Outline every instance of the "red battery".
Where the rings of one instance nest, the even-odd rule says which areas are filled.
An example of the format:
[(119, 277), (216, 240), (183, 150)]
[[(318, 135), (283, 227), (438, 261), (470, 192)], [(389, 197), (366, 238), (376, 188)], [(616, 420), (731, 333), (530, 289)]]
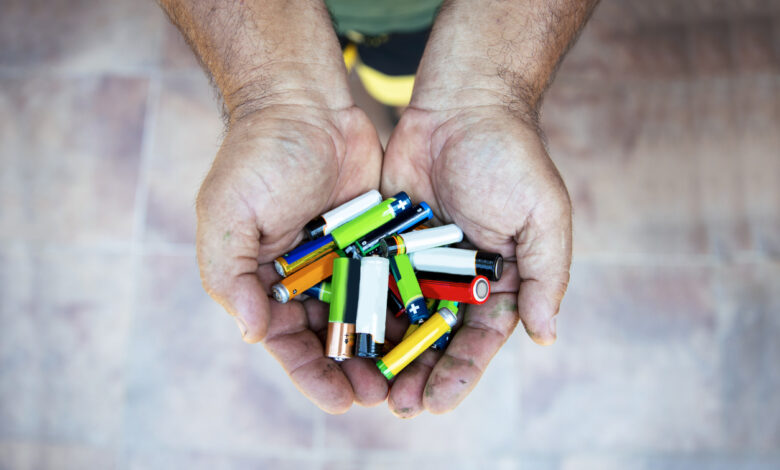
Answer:
[(463, 303), (474, 304), (482, 304), (486, 302), (490, 294), (490, 284), (487, 277), (480, 275), (473, 278), (464, 277), (440, 276), (430, 273), (419, 273), (418, 280), (423, 296), (429, 298), (454, 301)]

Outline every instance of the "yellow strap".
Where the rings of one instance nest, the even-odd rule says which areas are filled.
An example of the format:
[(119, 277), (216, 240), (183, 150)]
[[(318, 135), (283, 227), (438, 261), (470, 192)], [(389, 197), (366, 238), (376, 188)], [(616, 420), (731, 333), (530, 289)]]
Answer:
[(351, 72), (356, 62), (358, 57), (357, 51), (357, 47), (354, 43), (350, 43), (346, 45), (343, 51), (343, 56), (348, 74)]
[(362, 63), (357, 63), (355, 67), (358, 75), (368, 93), (378, 101), (386, 105), (393, 106), (407, 106), (410, 101), (414, 84), (415, 75), (392, 76), (386, 75)]

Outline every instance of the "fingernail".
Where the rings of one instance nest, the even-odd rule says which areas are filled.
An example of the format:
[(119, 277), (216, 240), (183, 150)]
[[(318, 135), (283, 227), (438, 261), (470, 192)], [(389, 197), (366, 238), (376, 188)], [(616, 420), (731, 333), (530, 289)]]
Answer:
[(237, 316), (235, 317), (234, 317), (237, 324), (241, 332), (242, 338), (246, 335), (247, 331), (247, 326), (243, 319)]

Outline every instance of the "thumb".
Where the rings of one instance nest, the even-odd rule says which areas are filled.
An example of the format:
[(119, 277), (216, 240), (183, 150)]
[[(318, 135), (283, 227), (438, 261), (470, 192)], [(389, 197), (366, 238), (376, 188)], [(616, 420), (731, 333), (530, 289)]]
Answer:
[(553, 343), (556, 338), (556, 316), (568, 285), (572, 248), (571, 207), (566, 190), (562, 182), (546, 202), (538, 205), (529, 215), (523, 227), (515, 236), (518, 274), (521, 280), (518, 295), (518, 310), (523, 324), (530, 337), (539, 344), (546, 345)]
[(422, 119), (417, 110), (407, 109), (389, 139), (383, 162), (381, 185), (381, 192), (385, 195), (391, 195), (403, 190), (415, 201), (423, 200), (431, 204), (435, 199), (431, 190), (430, 177), (431, 162), (430, 149), (430, 124)]
[(211, 197), (208, 191), (202, 191), (196, 204), (198, 220), (196, 245), (201, 278), (205, 290), (215, 300), (223, 306), (227, 312), (235, 318), (242, 336), (246, 342), (253, 343), (260, 341), (265, 337), (268, 325), (269, 300), (267, 292), (257, 276), (260, 233), (249, 210), (245, 210), (243, 214), (237, 208), (245, 207), (241, 203), (233, 204)]

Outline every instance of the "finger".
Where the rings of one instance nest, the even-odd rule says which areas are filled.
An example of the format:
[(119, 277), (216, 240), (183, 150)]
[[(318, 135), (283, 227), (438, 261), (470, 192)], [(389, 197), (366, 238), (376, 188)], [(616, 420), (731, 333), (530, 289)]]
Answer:
[(404, 191), (415, 201), (426, 201), (432, 208), (435, 214), (440, 214), (432, 188), (429, 172), (431, 162), (429, 153), (421, 154), (421, 150), (425, 151), (430, 148), (430, 135), (432, 131), (430, 123), (422, 119), (421, 114), (418, 110), (407, 109), (389, 139), (383, 162), (381, 182), (381, 192), (386, 195), (394, 194), (400, 191)]
[(291, 302), (287, 304), (273, 304), (271, 318), (268, 328), (268, 334), (264, 341), (265, 347), (280, 363), (298, 389), (320, 408), (329, 413), (338, 414), (346, 412), (352, 404), (354, 397), (351, 385), (341, 368), (332, 359), (325, 357), (323, 344), (309, 327), (303, 305), (299, 302)]
[(467, 396), (476, 385), (490, 361), (508, 338), (518, 323), (518, 316), (514, 293), (495, 294), (483, 305), (469, 305), (464, 316), (463, 324), (457, 332), (441, 358), (435, 365), (426, 383), (423, 398), (423, 406), (432, 413), (437, 414), (452, 410)]
[(386, 399), (388, 391), (388, 384), (387, 380), (380, 372), (376, 365), (376, 361), (362, 358), (353, 358), (347, 360), (341, 364), (342, 369), (352, 385), (354, 393), (355, 400), (359, 405), (367, 407), (372, 407), (377, 405)]
[(536, 207), (529, 215), (525, 225), (515, 237), (516, 246), (517, 269), (521, 282), (519, 287), (518, 302), (520, 317), (529, 336), (538, 344), (547, 345), (556, 340), (556, 316), (568, 285), (572, 250), (571, 207), (565, 187), (561, 181), (560, 187), (555, 189), (554, 194), (546, 199), (548, 203)]
[(519, 292), (520, 280), (515, 261), (508, 261), (504, 258), (504, 263), (503, 272), (499, 280), (500, 281), (490, 281), (490, 296), (501, 293), (512, 293), (516, 295)]
[(399, 418), (411, 418), (420, 414), (425, 409), (423, 405), (423, 396), (425, 385), (434, 366), (441, 355), (440, 351), (427, 350), (410, 364), (395, 378), (390, 390), (388, 398), (388, 405), (392, 413)]
[(398, 318), (393, 314), (387, 314), (385, 338), (386, 342), (393, 345), (400, 342), (409, 325), (408, 317), (404, 314), (401, 314)]
[[(207, 293), (225, 308), (228, 313), (235, 317), (244, 340), (251, 343), (259, 342), (267, 334), (269, 303), (267, 292), (259, 280), (256, 273), (258, 267), (257, 258), (260, 234), (249, 211), (242, 209), (242, 204), (235, 205), (222, 199), (219, 195), (212, 197), (213, 192), (204, 191), (199, 195), (197, 206), (198, 223), (197, 232), (197, 254), (202, 283)], [(223, 207), (234, 207), (227, 212)]]

